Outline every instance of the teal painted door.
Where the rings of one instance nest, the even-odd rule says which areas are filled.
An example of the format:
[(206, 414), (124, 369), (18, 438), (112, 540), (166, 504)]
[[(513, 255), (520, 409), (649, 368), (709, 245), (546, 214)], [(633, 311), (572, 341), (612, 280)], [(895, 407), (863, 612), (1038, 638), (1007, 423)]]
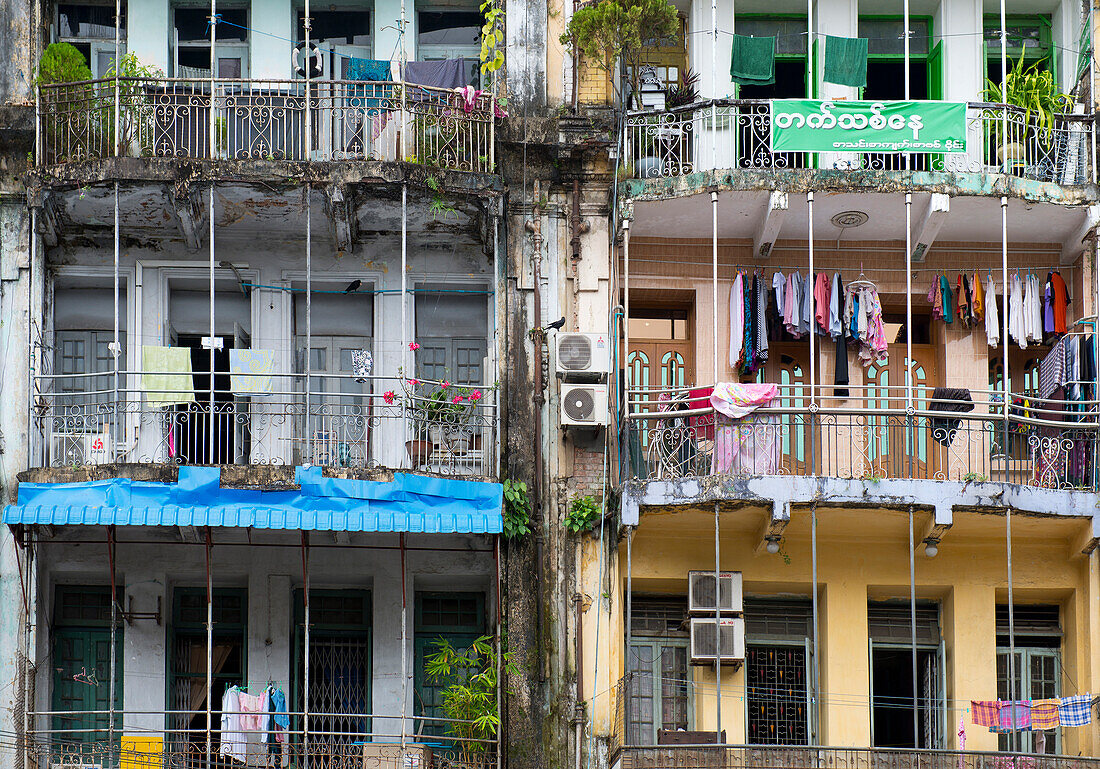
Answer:
[[(64, 742), (85, 744), (100, 743), (106, 744), (108, 737), (109, 717), (106, 712), (109, 708), (110, 676), (110, 630), (103, 628), (87, 629), (59, 628), (54, 632), (52, 709), (56, 714), (52, 720), (56, 739)], [(122, 670), (121, 633), (116, 640), (116, 685), (115, 700), (116, 710), (122, 706)], [(121, 732), (122, 714), (115, 712), (116, 742)]]
[(447, 715), (442, 706), (447, 687), (460, 682), (457, 676), (450, 680), (430, 679), (425, 670), (427, 658), (436, 651), (440, 641), (445, 640), (461, 651), (470, 647), (485, 631), (485, 595), (477, 593), (417, 593), (415, 601), (416, 609), (416, 625), (414, 639), (414, 712), (420, 719), (416, 725), (417, 733), (436, 736), (446, 736), (450, 731), (446, 722), (433, 719), (446, 719)]

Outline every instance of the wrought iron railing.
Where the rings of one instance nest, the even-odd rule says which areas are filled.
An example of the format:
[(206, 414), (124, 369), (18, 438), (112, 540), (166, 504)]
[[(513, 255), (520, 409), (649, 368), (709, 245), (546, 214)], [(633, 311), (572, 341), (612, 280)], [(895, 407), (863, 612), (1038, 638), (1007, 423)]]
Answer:
[(121, 78), (40, 86), (38, 98), (37, 163), (44, 166), (109, 157), (161, 157), (206, 159), (357, 160), (411, 161), (449, 170), (485, 173), (494, 172), (494, 98), (486, 93), (471, 94), (411, 84), (358, 81), (310, 81), (308, 99), (303, 80), (262, 80)]
[(805, 475), (876, 480), (886, 478), (1005, 482), (1061, 489), (1100, 489), (1100, 431), (1097, 401), (1045, 400), (1014, 396), (1006, 416), (1000, 393), (971, 391), (972, 401), (935, 398), (932, 388), (916, 389), (910, 409), (904, 387), (848, 387), (849, 397), (835, 398), (833, 387), (819, 387), (818, 396), (811, 402), (807, 386), (785, 385), (769, 406), (739, 420), (716, 414), (709, 401), (709, 389), (681, 390), (631, 389), (626, 452), (632, 478), (671, 479), (722, 474), (743, 475)]
[(42, 376), (34, 378), (32, 454), (37, 466), (52, 467), (120, 462), (198, 464), (313, 464), (351, 468), (380, 467), (417, 470), (444, 475), (495, 476), (498, 461), (496, 392), (492, 386), (470, 387), (395, 378), (324, 374), (307, 379), (306, 375), (273, 375), (270, 394), (243, 396), (221, 390), (196, 390), (186, 402), (160, 406), (149, 400), (150, 392), (140, 389), (141, 373), (121, 372), (119, 390), (103, 384), (114, 375)]
[[(442, 718), (406, 717), (407, 733), (400, 733), (400, 717), (386, 714), (293, 712), (286, 714), (290, 728), (270, 731), (266, 719), (256, 728), (229, 731), (222, 723), (222, 711), (212, 710), (208, 731), (206, 711), (114, 711), (116, 727), (113, 736), (107, 726), (111, 713), (105, 710), (43, 711), (28, 714), (32, 728), (17, 747), (25, 754), (28, 766), (36, 769), (134, 767), (157, 767), (161, 769), (187, 769), (198, 766), (255, 766), (324, 767), (328, 769), (494, 769), (498, 764), (497, 738), (477, 738), (468, 735), (478, 733), (475, 723)], [(183, 722), (190, 725), (185, 731), (173, 729), (169, 724)], [(374, 725), (384, 721), (396, 729), (383, 729)]]
[(901, 170), (984, 173), (1000, 173), (1064, 185), (1081, 185), (1091, 181), (1094, 167), (1093, 116), (1082, 114), (1056, 115), (1051, 126), (1041, 126), (1034, 115), (1014, 106), (977, 102), (967, 104), (967, 152), (916, 154), (839, 151), (830, 153), (774, 152), (771, 147), (771, 102), (767, 100), (713, 100), (661, 112), (646, 111), (629, 113), (625, 125), (625, 157), (627, 173), (634, 178), (669, 177), (716, 169), (774, 169)]
[(703, 744), (624, 747), (618, 753), (622, 769), (775, 769), (1100, 769), (1100, 758), (1071, 756), (965, 751), (831, 747)]

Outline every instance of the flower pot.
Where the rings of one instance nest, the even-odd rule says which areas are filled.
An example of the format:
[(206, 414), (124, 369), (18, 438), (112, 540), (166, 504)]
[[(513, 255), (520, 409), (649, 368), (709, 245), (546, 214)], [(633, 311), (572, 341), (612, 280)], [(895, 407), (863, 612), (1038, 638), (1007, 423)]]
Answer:
[(433, 453), (433, 445), (431, 441), (425, 440), (410, 440), (406, 442), (406, 449), (411, 460), (418, 466), (426, 464), (430, 461)]
[(998, 162), (1002, 165), (1007, 161), (1013, 165), (1019, 164), (1025, 162), (1025, 150), (1024, 145), (1017, 142), (1002, 143), (998, 148)]

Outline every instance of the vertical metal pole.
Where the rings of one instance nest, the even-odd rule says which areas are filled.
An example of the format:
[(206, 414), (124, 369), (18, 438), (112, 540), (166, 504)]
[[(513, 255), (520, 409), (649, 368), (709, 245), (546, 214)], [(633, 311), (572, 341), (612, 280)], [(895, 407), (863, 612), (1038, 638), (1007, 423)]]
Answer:
[(306, 246), (306, 294), (305, 298), (306, 312), (305, 387), (305, 419), (307, 447), (308, 456), (317, 461), (313, 455), (314, 445), (311, 408), (312, 388), (312, 315), (311, 309), (312, 291), (312, 266), (311, 185), (307, 184), (305, 188)]
[[(35, 410), (36, 366), (38, 357), (36, 353), (34, 320), (36, 316), (34, 285), (34, 276), (40, 251), (37, 229), (37, 209), (32, 207), (30, 211), (30, 268), (27, 274), (27, 310), (26, 325), (28, 348), (29, 377), (26, 410), (26, 438), (29, 449), (33, 449), (33, 415)], [(41, 446), (41, 461), (45, 463), (46, 453), (46, 446)], [(39, 441), (45, 443), (46, 437), (44, 433), (38, 437)]]
[(813, 214), (814, 194), (811, 190), (807, 194), (808, 216), (808, 265), (809, 273), (806, 285), (806, 290), (809, 294), (810, 331), (808, 335), (809, 353), (809, 366), (810, 400), (811, 404), (816, 403), (816, 373), (815, 344), (816, 326), (814, 300), (815, 277), (814, 272), (814, 218)]
[[(717, 166), (717, 143), (718, 139), (716, 115), (718, 94), (717, 87), (717, 56), (718, 36), (717, 13), (717, 0), (711, 0), (711, 100), (711, 157), (711, 171), (715, 170)], [(717, 326), (715, 326), (715, 335), (717, 335)], [(714, 382), (717, 383), (717, 375)], [(714, 197), (716, 201), (716, 193)]]
[(304, 0), (303, 30), (304, 40), (305, 67), (304, 90), (305, 96), (304, 113), (304, 128), (305, 132), (304, 143), (304, 160), (312, 160), (312, 137), (311, 78), (312, 60), (310, 46), (311, 16), (311, 9), (310, 0)]
[[(1000, 0), (999, 6), (1000, 20), (1000, 53), (1002, 80), (1001, 87), (1002, 102), (1006, 102), (1005, 96), (1005, 90), (1007, 83), (1007, 44), (1006, 21), (1006, 0)], [(1008, 132), (1008, 111), (1007, 102), (1002, 109), (1002, 152), (1004, 156), (1002, 160), (1002, 171), (1007, 174), (1009, 169), (1009, 153), (1007, 149), (1010, 143)], [(1006, 295), (1006, 316), (1007, 314), (1007, 293)], [(1007, 348), (1008, 341), (1006, 337), (1005, 344)]]
[[(623, 325), (623, 359), (624, 371), (623, 378), (625, 393), (623, 398), (624, 403), (625, 419), (623, 425), (623, 441), (625, 448), (627, 461), (626, 465), (629, 469), (631, 460), (630, 443), (631, 422), (630, 417), (630, 381), (631, 369), (630, 346), (630, 292), (629, 287), (630, 265), (629, 245), (630, 233), (630, 218), (623, 218), (623, 287), (624, 301), (623, 310), (624, 314)], [(629, 592), (628, 594), (627, 605), (629, 610)], [(615, 361), (616, 370), (620, 362)], [(628, 540), (628, 557), (629, 555), (629, 538)], [(636, 471), (641, 468), (631, 468)]]
[(1007, 214), (1008, 200), (1006, 196), (1000, 196), (1001, 212), (1001, 244), (1003, 293), (1002, 336), (1002, 356), (1003, 376), (1002, 387), (1003, 409), (1002, 419), (1004, 452), (1005, 482), (1011, 482), (1010, 466), (1010, 447), (1009, 443), (1010, 429), (1011, 387), (1009, 365), (1009, 331), (1010, 293), (1008, 269), (1007, 232)]
[[(903, 56), (904, 78), (904, 99), (908, 101), (911, 97), (910, 49), (910, 5), (909, 0), (903, 0)], [(905, 171), (910, 170), (910, 164), (911, 156), (909, 152), (904, 153)]]
[[(216, 133), (216, 121), (215, 96), (217, 68), (216, 51), (217, 0), (211, 0), (211, 15), (209, 19), (210, 39), (210, 95), (208, 121), (209, 156), (211, 160), (215, 159), (217, 150)], [(178, 71), (174, 75), (179, 76)], [(227, 125), (227, 133), (229, 128)]]
[(404, 752), (408, 730), (406, 722), (408, 698), (408, 653), (407, 644), (408, 640), (407, 625), (407, 570), (405, 533), (401, 532), (399, 538), (401, 581), (401, 631), (400, 635), (401, 651), (401, 674), (402, 678), (401, 693), (401, 716), (400, 739), (401, 747)]
[[(416, 378), (415, 356), (410, 356), (408, 333), (407, 302), (407, 278), (408, 274), (407, 253), (407, 183), (403, 183), (401, 190), (401, 267), (400, 284), (401, 288), (400, 301), (401, 336), (401, 346), (398, 354), (399, 366), (399, 375)], [(408, 417), (408, 408), (403, 408), (401, 412), (402, 420), (402, 441), (421, 439), (420, 435), (409, 436)], [(410, 452), (409, 458), (412, 463), (416, 462)], [(408, 386), (411, 393), (413, 386)], [(402, 382), (403, 387), (407, 386)]]
[[(717, 385), (719, 378), (719, 372), (718, 313), (718, 193), (715, 189), (711, 191), (712, 212), (712, 295), (713, 351), (712, 384)], [(736, 370), (732, 375), (734, 380), (738, 379)]]
[(715, 662), (716, 686), (716, 744), (724, 744), (722, 725), (722, 693), (721, 670), (721, 602), (720, 577), (720, 537), (719, 504), (716, 500), (714, 507), (714, 538), (715, 560), (714, 574), (715, 582), (715, 642), (716, 657)]
[(505, 652), (503, 647), (502, 628), (501, 594), (502, 582), (501, 577), (500, 546), (501, 534), (493, 537), (494, 546), (495, 590), (494, 602), (496, 622), (495, 627), (496, 669), (496, 684), (495, 698), (498, 727), (495, 733), (495, 744), (496, 762), (495, 769), (503, 768), (502, 757), (502, 729), (499, 725), (503, 724), (502, 704), (503, 676), (503, 656)]
[(205, 741), (206, 765), (210, 767), (212, 756), (212, 699), (214, 695), (212, 687), (213, 681), (212, 667), (213, 661), (213, 627), (211, 554), (212, 542), (210, 526), (206, 526), (205, 531), (206, 582), (206, 662), (205, 666), (206, 704), (206, 718)]
[(121, 437), (120, 424), (119, 386), (120, 380), (119, 366), (120, 346), (120, 323), (119, 319), (120, 301), (120, 278), (119, 274), (120, 246), (119, 217), (119, 185), (117, 180), (114, 185), (114, 217), (113, 290), (114, 319), (113, 326), (113, 347), (112, 351), (113, 365), (113, 379), (112, 424), (108, 439), (111, 443), (109, 450), (109, 456), (115, 461), (118, 442), (117, 438)]
[[(913, 383), (912, 328), (912, 194), (908, 191), (905, 196), (905, 216), (906, 248), (905, 261), (906, 283), (906, 355), (905, 359), (906, 421), (908, 445), (906, 455), (908, 478), (913, 478), (913, 461), (916, 450), (915, 432), (916, 426), (916, 419), (914, 414)], [(906, 49), (908, 52), (908, 15), (906, 15)], [(908, 90), (908, 64), (906, 64), (907, 88)], [(908, 152), (906, 158), (908, 163)]]
[(111, 625), (110, 632), (108, 712), (109, 716), (108, 731), (108, 759), (115, 753), (115, 709), (117, 661), (116, 657), (117, 609), (118, 608), (116, 582), (115, 537), (115, 525), (109, 525), (107, 529), (109, 563), (111, 586)]
[(214, 453), (216, 417), (215, 408), (215, 308), (215, 260), (214, 225), (214, 189), (212, 184), (209, 193), (209, 332), (210, 336), (209, 357), (209, 416), (207, 425), (208, 435), (208, 463), (212, 465), (218, 463)]
[(819, 689), (819, 663), (818, 659), (819, 639), (818, 575), (817, 562), (817, 525), (816, 502), (812, 502), (810, 507), (811, 517), (811, 532), (812, 620), (813, 627), (812, 672), (813, 677), (810, 716), (814, 725), (813, 734), (813, 744), (820, 744), (819, 703), (818, 697)]
[(815, 64), (813, 52), (814, 34), (813, 0), (807, 0), (807, 65), (806, 88), (806, 98), (812, 98), (814, 94), (814, 90), (816, 82)]
[[(121, 137), (120, 133), (121, 123), (120, 108), (121, 104), (120, 85), (120, 44), (121, 0), (115, 0), (114, 49), (114, 118), (113, 122), (114, 130), (114, 151), (111, 156), (122, 156), (124, 153), (121, 146)], [(116, 184), (116, 204), (117, 202), (117, 182)], [(96, 63), (90, 62), (94, 68)]]
[[(919, 728), (918, 677), (918, 666), (916, 640), (916, 615), (915, 604), (916, 600), (915, 581), (915, 569), (913, 508), (911, 504), (908, 509), (909, 562), (910, 614), (912, 678), (912, 717), (914, 733), (913, 742), (913, 748), (921, 748)], [(931, 748), (931, 745), (925, 745), (924, 748)]]
[(627, 567), (625, 606), (625, 628), (627, 657), (625, 673), (627, 684), (627, 690), (620, 693), (620, 700), (622, 704), (624, 714), (623, 727), (626, 734), (626, 744), (632, 744), (630, 729), (631, 719), (631, 698), (633, 694), (634, 681), (632, 668), (634, 652), (632, 645), (632, 540), (635, 527), (631, 526), (627, 531), (626, 553)]
[(1012, 534), (1011, 530), (1012, 512), (1011, 506), (1006, 506), (1005, 516), (1006, 522), (1006, 554), (1007, 576), (1008, 610), (1009, 652), (1008, 677), (1009, 689), (1009, 698), (1013, 703), (1011, 708), (1012, 718), (1012, 736), (1011, 751), (1022, 751), (1019, 737), (1016, 706), (1017, 694), (1015, 682), (1015, 668), (1014, 611), (1013, 578), (1012, 549)]
[(400, 10), (401, 14), (399, 38), (400, 50), (400, 65), (399, 69), (401, 101), (401, 156), (398, 160), (405, 161), (408, 157), (408, 143), (407, 139), (408, 127), (407, 102), (407, 87), (405, 81), (405, 73), (407, 61), (407, 55), (405, 38), (407, 22), (405, 0), (401, 0)]
[(304, 642), (302, 708), (303, 713), (302, 734), (303, 766), (308, 769), (310, 762), (309, 727), (310, 703), (310, 643), (311, 639), (310, 634), (311, 621), (310, 614), (310, 577), (309, 552), (310, 536), (308, 531), (301, 531), (302, 562), (303, 566), (303, 636)]

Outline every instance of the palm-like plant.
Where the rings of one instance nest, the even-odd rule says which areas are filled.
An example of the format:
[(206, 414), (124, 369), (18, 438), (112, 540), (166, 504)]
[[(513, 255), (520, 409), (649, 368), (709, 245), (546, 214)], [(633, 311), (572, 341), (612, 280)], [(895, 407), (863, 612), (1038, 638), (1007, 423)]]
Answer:
[[(1009, 104), (1024, 109), (1024, 126), (1037, 126), (1039, 138), (1047, 149), (1051, 148), (1054, 122), (1057, 115), (1067, 112), (1072, 105), (1072, 99), (1059, 89), (1052, 72), (1040, 69), (1040, 60), (1025, 67), (1023, 53), (1013, 69), (1007, 74), (1003, 86), (988, 79), (985, 94), (986, 101)], [(1001, 131), (999, 122), (995, 130)]]

